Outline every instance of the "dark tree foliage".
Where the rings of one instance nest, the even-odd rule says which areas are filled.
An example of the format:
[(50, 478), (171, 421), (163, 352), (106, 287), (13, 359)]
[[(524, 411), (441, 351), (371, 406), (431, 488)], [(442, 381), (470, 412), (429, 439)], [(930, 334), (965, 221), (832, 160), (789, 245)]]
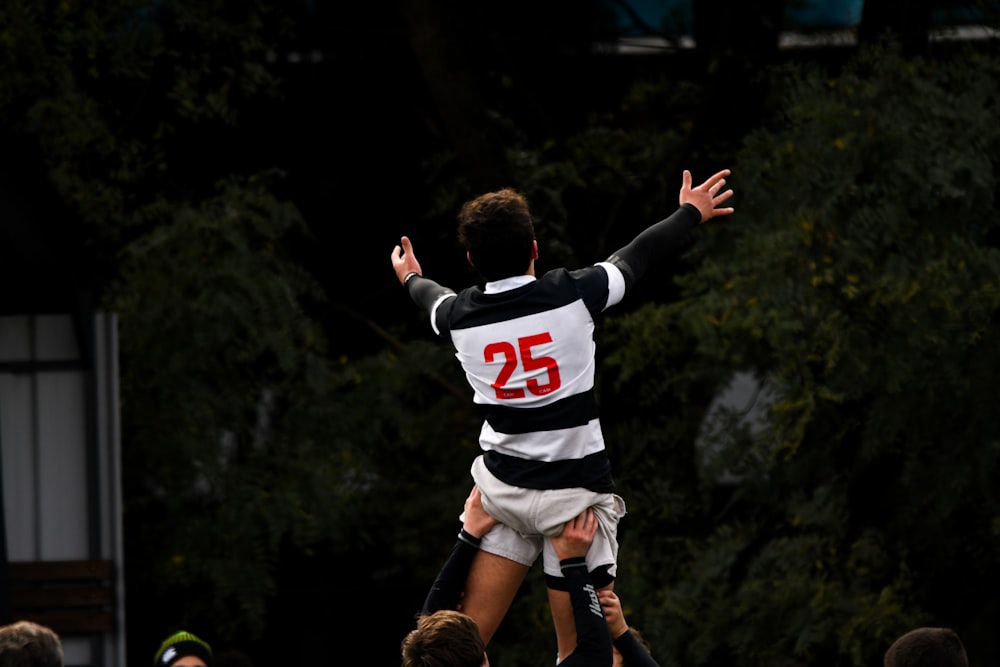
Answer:
[(930, 37), (932, 0), (867, 0), (863, 5), (861, 20), (858, 31), (858, 39), (860, 43), (867, 45), (877, 44), (888, 36), (897, 40), (906, 53), (913, 55), (926, 55)]
[(341, 553), (366, 538), (350, 527), (363, 513), (349, 510), (374, 485), (363, 472), (369, 452), (359, 437), (359, 411), (343, 401), (364, 378), (330, 353), (326, 332), (310, 314), (325, 298), (316, 282), (288, 251), (311, 235), (296, 207), (277, 197), (282, 173), (264, 168), (244, 134), (255, 104), (276, 98), (280, 83), (267, 64), (270, 50), (286, 36), (283, 12), (264, 2), (138, 2), (111, 0), (98, 3), (6, 2), (0, 10), (2, 92), (0, 115), (6, 130), (44, 155), (45, 176), (86, 245), (76, 250), (92, 254), (101, 268), (101, 306), (116, 313), (119, 322), (125, 549), (130, 662), (144, 661), (167, 632), (184, 625), (215, 641), (251, 641), (266, 634), (269, 604), (281, 590), (276, 567), (285, 550), (301, 552), (320, 542), (335, 544)]
[(997, 60), (972, 51), (945, 61), (907, 60), (894, 49), (866, 50), (839, 76), (797, 67), (776, 74), (783, 93), (772, 121), (748, 137), (735, 167), (739, 180), (738, 223), (708, 230), (697, 270), (680, 280), (686, 297), (669, 308), (697, 342), (697, 366), (705, 359), (751, 373), (767, 388), (767, 426), (755, 435), (716, 442), (715, 457), (741, 480), (709, 519), (713, 528), (704, 536), (688, 536), (685, 554), (642, 624), (658, 622), (669, 653), (685, 664), (874, 664), (892, 637), (921, 622), (954, 626), (971, 642), (974, 663), (989, 664), (999, 651), (988, 626), (997, 606), (986, 592), (996, 585), (998, 495), (994, 492), (1000, 425), (991, 377), (998, 361), (998, 189)]

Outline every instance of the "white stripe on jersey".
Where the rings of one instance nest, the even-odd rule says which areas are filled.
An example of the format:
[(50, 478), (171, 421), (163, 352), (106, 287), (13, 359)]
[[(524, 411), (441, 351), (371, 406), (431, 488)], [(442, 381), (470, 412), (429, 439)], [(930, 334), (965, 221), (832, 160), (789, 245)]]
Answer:
[(583, 458), (587, 455), (603, 451), (605, 447), (599, 420), (595, 419), (585, 425), (572, 428), (511, 435), (496, 432), (487, 421), (482, 426), (479, 442), (483, 451), (494, 451), (522, 459), (540, 461), (557, 461)]
[[(590, 391), (594, 383), (595, 362), (594, 323), (583, 301), (577, 300), (565, 306), (483, 326), (451, 330), (451, 335), (456, 354), (475, 393), (474, 403), (524, 408), (545, 406), (567, 397)], [(543, 357), (555, 361), (559, 384), (553, 388), (555, 375), (546, 367), (526, 369), (524, 363), (544, 362)], [(499, 388), (522, 393), (523, 396), (498, 398)], [(489, 348), (498, 348), (508, 353), (498, 352), (487, 357), (485, 351)], [(543, 336), (545, 342), (525, 343), (533, 336)], [(494, 383), (502, 383), (502, 387), (494, 388)]]
[(437, 308), (446, 300), (457, 296), (454, 291), (449, 290), (447, 293), (443, 294), (435, 301), (430, 310), (430, 320), (434, 333), (439, 336), (441, 333), (437, 324), (436, 315)]
[(607, 302), (602, 311), (610, 307), (619, 303), (624, 298), (626, 286), (624, 277), (620, 269), (613, 264), (606, 262), (601, 262), (594, 264), (604, 269), (608, 276), (608, 295)]

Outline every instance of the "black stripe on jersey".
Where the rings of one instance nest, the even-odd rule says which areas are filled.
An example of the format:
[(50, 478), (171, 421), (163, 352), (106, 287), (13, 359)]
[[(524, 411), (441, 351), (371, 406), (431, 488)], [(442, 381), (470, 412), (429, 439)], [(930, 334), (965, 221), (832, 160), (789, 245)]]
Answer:
[(604, 451), (588, 455), (581, 459), (574, 459), (550, 462), (528, 460), (502, 454), (495, 451), (486, 451), (483, 456), (484, 464), (499, 479), (510, 485), (533, 489), (548, 489), (582, 487), (598, 493), (613, 493), (615, 488), (612, 476), (610, 463)]
[[(600, 313), (607, 301), (608, 279), (604, 268), (592, 266), (572, 272), (562, 269), (556, 269), (548, 272), (537, 281), (504, 292), (487, 294), (479, 288), (470, 288), (462, 291), (457, 299), (441, 304), (447, 309), (438, 316), (447, 313), (449, 321), (446, 327), (451, 330), (477, 327), (527, 316), (563, 307), (582, 299), (593, 317)], [(583, 298), (584, 294), (597, 294), (588, 300)], [(542, 281), (548, 284), (545, 289), (540, 289)]]
[(582, 426), (594, 419), (598, 419), (598, 406), (593, 392), (589, 391), (567, 397), (548, 405), (537, 407), (517, 407), (491, 404), (482, 406), (486, 419), (494, 430), (503, 434), (511, 434), (541, 432)]

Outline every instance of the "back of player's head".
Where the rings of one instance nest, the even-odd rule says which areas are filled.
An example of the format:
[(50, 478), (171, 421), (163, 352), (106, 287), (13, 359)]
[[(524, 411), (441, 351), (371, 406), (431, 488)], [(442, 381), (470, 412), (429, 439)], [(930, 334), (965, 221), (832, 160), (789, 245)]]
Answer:
[(64, 658), (61, 640), (58, 634), (47, 626), (30, 621), (22, 621), (0, 626), (0, 665), (12, 667), (64, 667)]
[(482, 667), (485, 659), (485, 646), (479, 632), (478, 627), (473, 619), (464, 613), (450, 610), (443, 610), (418, 617), (417, 627), (404, 638), (401, 646), (402, 658), (402, 667)]
[(938, 627), (920, 627), (905, 633), (894, 641), (884, 655), (884, 667), (968, 667), (968, 660), (965, 648), (957, 633), (950, 629)]
[(468, 253), (473, 265), (487, 282), (525, 274), (532, 259), (535, 236), (529, 207), (524, 196), (509, 187), (500, 190), (484, 194), (465, 203), (458, 214), (458, 239)]

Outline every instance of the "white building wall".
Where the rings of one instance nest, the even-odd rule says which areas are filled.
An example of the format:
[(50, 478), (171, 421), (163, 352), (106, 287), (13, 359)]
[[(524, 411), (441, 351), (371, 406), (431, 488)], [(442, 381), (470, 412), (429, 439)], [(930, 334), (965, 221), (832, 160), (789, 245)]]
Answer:
[[(96, 314), (86, 325), (92, 326), (94, 349), (82, 351), (71, 315), (0, 316), (0, 468), (2, 475), (7, 558), (12, 561), (42, 561), (98, 558), (111, 559), (117, 564), (118, 630), (96, 643), (86, 638), (63, 637), (66, 666), (125, 667), (123, 553), (121, 530), (120, 447), (118, 417), (118, 382), (116, 325), (114, 315)], [(92, 355), (94, 375), (89, 375), (80, 361), (87, 355)], [(88, 451), (88, 430), (95, 432), (95, 451)]]

